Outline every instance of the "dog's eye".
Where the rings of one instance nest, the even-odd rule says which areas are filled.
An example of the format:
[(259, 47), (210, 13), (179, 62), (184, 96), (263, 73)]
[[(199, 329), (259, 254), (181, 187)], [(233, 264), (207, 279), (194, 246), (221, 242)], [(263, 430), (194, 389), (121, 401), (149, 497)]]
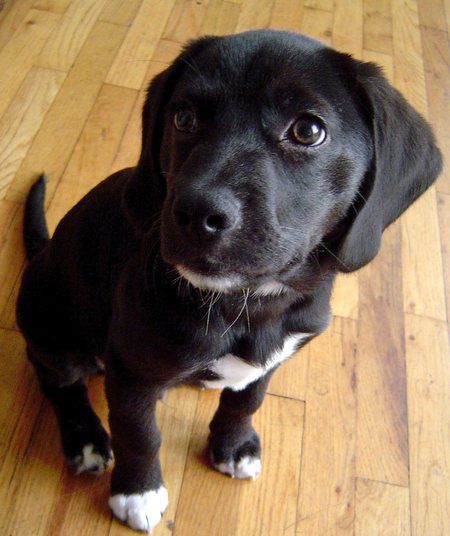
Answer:
[(319, 120), (311, 117), (303, 117), (298, 120), (292, 125), (291, 134), (294, 142), (306, 146), (317, 146), (323, 143), (326, 137), (326, 131)]
[(185, 109), (181, 109), (176, 112), (174, 116), (174, 124), (177, 130), (184, 132), (195, 132), (197, 129), (197, 121), (195, 113), (193, 110), (187, 108)]

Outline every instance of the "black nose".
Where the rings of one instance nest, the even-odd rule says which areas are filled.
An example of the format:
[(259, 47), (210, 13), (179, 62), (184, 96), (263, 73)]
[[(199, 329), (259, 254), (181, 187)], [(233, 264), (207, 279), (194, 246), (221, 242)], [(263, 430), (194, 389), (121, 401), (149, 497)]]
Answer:
[(236, 228), (240, 220), (240, 206), (238, 202), (231, 193), (221, 190), (214, 190), (211, 192), (185, 192), (178, 196), (174, 204), (173, 213), (175, 222), (181, 232), (186, 233), (191, 237), (206, 238), (218, 238), (226, 235)]

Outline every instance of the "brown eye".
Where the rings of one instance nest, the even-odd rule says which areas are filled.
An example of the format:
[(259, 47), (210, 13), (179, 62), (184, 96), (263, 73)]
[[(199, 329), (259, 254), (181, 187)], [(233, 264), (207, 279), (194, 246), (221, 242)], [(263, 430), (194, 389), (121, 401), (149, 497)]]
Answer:
[(189, 109), (181, 109), (176, 112), (174, 116), (174, 124), (177, 130), (184, 132), (195, 132), (197, 128), (197, 121), (196, 116), (193, 110)]
[(291, 128), (291, 134), (294, 142), (306, 146), (317, 146), (323, 143), (326, 137), (326, 132), (320, 121), (314, 118), (308, 117), (304, 117), (296, 121)]

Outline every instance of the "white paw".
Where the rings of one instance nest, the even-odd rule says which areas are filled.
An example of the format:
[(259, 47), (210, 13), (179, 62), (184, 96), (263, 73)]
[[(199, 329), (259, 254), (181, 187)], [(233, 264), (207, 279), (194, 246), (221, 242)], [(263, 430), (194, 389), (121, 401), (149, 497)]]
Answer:
[(110, 452), (106, 457), (102, 454), (94, 450), (95, 448), (93, 444), (89, 443), (84, 446), (81, 454), (72, 459), (70, 463), (75, 466), (77, 475), (84, 472), (88, 472), (98, 474), (102, 473), (111, 463), (112, 459), (112, 453)]
[(259, 457), (245, 456), (236, 461), (232, 460), (227, 462), (215, 463), (214, 466), (217, 470), (234, 478), (255, 480), (259, 476), (261, 469), (261, 461)]
[(162, 515), (168, 504), (168, 495), (166, 487), (162, 486), (158, 489), (145, 492), (141, 494), (130, 494), (132, 495), (117, 494), (109, 498), (109, 505), (115, 516), (122, 521), (127, 523), (133, 529), (149, 532), (157, 525), (160, 520)]

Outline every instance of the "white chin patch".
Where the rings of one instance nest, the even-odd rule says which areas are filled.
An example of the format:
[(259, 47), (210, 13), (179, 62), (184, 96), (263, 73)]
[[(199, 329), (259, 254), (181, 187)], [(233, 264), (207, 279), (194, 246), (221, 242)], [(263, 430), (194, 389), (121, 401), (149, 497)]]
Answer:
[(162, 486), (158, 489), (145, 492), (141, 494), (133, 494), (129, 495), (117, 494), (109, 498), (109, 505), (112, 511), (117, 518), (126, 523), (133, 529), (143, 531), (150, 532), (159, 522), (164, 511), (168, 504), (168, 495), (166, 487)]
[(213, 465), (217, 470), (234, 478), (255, 480), (259, 476), (261, 469), (261, 460), (257, 457), (245, 456), (236, 461), (232, 460), (228, 462), (224, 462)]
[(176, 268), (180, 275), (195, 287), (200, 289), (225, 292), (240, 285), (242, 282), (242, 278), (238, 275), (233, 275), (225, 277), (215, 276), (205, 276), (192, 271), (182, 265), (175, 265)]

